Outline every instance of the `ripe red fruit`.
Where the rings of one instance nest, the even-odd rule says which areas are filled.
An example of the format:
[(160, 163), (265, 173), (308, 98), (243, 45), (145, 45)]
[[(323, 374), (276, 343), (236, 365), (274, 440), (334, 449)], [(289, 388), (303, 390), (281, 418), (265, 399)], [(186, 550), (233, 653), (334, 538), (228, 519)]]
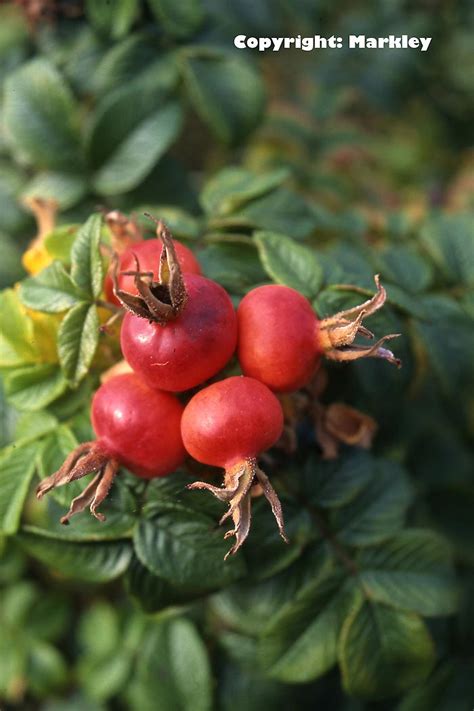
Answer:
[(250, 507), (251, 498), (250, 489), (255, 480), (259, 483), (271, 505), (282, 537), (286, 540), (280, 502), (266, 475), (258, 468), (256, 457), (272, 446), (280, 438), (283, 428), (283, 413), (279, 401), (267, 387), (254, 379), (238, 375), (215, 383), (197, 393), (186, 406), (182, 419), (181, 428), (184, 445), (189, 454), (202, 463), (225, 468), (224, 488), (219, 488), (204, 482), (196, 482), (188, 488), (207, 489), (222, 501), (229, 504), (229, 509), (221, 519), (221, 523), (232, 515), (235, 529), (227, 532), (225, 538), (235, 534), (236, 542), (227, 555), (234, 553), (239, 549), (249, 533), (251, 516)]
[(137, 476), (148, 479), (165, 476), (176, 469), (184, 460), (184, 450), (180, 430), (181, 417), (184, 407), (173, 394), (148, 388), (135, 374), (128, 373), (109, 380), (98, 389), (92, 401), (91, 415), (92, 425), (102, 448), (109, 456), (118, 460)]
[(180, 313), (163, 326), (127, 312), (121, 330), (121, 344), (123, 355), (131, 367), (149, 386), (173, 392), (185, 391), (202, 383), (214, 375), (225, 366), (234, 353), (237, 340), (237, 321), (234, 307), (226, 291), (218, 284), (200, 275), (188, 274), (183, 277), (187, 300)]
[(291, 288), (279, 285), (268, 285), (255, 288), (242, 299), (237, 312), (239, 333), (238, 356), (243, 373), (259, 380), (275, 391), (286, 392), (298, 389), (308, 383), (318, 368), (322, 355), (337, 361), (353, 360), (364, 357), (379, 357), (400, 366), (400, 361), (394, 357), (393, 353), (383, 347), (384, 342), (400, 334), (391, 334), (384, 337), (371, 346), (352, 345), (357, 335), (373, 339), (373, 334), (362, 325), (362, 320), (382, 307), (386, 299), (386, 292), (375, 276), (377, 291), (373, 298), (358, 306), (325, 319), (319, 320), (310, 303), (303, 295)]
[[(142, 271), (156, 273), (159, 265), (163, 247), (161, 239), (154, 239), (144, 240), (133, 245), (119, 256), (119, 272), (134, 270), (135, 265), (134, 255), (138, 258)], [(179, 264), (183, 273), (202, 274), (201, 267), (194, 253), (187, 247), (178, 241), (173, 239), (174, 245)], [(139, 292), (134, 283), (134, 276), (119, 274), (118, 282), (119, 288), (135, 295)], [(114, 295), (112, 275), (107, 274), (104, 285), (104, 289), (107, 301), (117, 305), (121, 304), (120, 300)]]
[(91, 417), (97, 440), (81, 444), (71, 453), (58, 471), (40, 483), (37, 492), (38, 499), (55, 487), (63, 485), (91, 473), (97, 474), (80, 496), (73, 500), (68, 514), (61, 519), (61, 523), (68, 523), (71, 516), (89, 506), (92, 514), (101, 521), (105, 517), (96, 510), (105, 498), (120, 465), (124, 466), (139, 477), (148, 479), (165, 476), (174, 471), (184, 460), (185, 454), (180, 431), (180, 422), (184, 406), (173, 395), (148, 388), (134, 373), (115, 376), (99, 387), (92, 400)]

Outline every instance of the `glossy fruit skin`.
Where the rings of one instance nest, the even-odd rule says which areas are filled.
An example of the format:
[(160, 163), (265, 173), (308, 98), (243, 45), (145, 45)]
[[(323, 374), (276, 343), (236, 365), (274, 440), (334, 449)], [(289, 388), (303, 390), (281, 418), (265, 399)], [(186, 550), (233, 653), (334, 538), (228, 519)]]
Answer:
[(121, 330), (121, 344), (123, 355), (134, 371), (151, 387), (173, 392), (181, 392), (197, 386), (213, 376), (226, 365), (235, 351), (237, 339), (237, 320), (235, 310), (229, 296), (220, 285), (200, 275), (186, 274), (184, 278), (188, 299), (182, 313), (174, 320), (163, 326), (127, 312)]
[(283, 414), (281, 406), (275, 395), (264, 385), (258, 381), (244, 376), (234, 376), (212, 384), (198, 392), (188, 403), (182, 417), (181, 428), (184, 445), (189, 454), (201, 463), (228, 468), (246, 459), (254, 458), (274, 444), (280, 438), (283, 428)]
[(136, 375), (129, 373), (112, 378), (98, 388), (93, 398), (91, 412), (92, 424), (98, 439), (98, 445), (109, 457), (116, 459), (138, 476), (149, 479), (168, 475), (183, 463), (186, 456), (179, 427), (184, 406), (173, 395), (148, 388)]
[[(152, 271), (156, 280), (158, 277), (158, 270), (163, 244), (161, 240), (156, 238), (142, 241), (128, 248), (120, 257), (119, 272), (134, 270), (135, 266), (134, 254), (138, 257), (141, 271)], [(202, 274), (200, 265), (194, 253), (187, 247), (178, 241), (173, 240), (179, 263), (183, 272), (184, 273)], [(133, 276), (123, 276), (119, 274), (118, 281), (121, 289), (135, 295), (137, 294)], [(104, 288), (107, 301), (120, 306), (120, 303), (113, 293), (112, 277), (108, 274), (105, 279)]]
[(309, 301), (300, 293), (289, 287), (278, 285), (265, 285), (251, 290), (242, 300), (237, 310), (239, 335), (238, 356), (243, 373), (264, 383), (275, 392), (290, 392), (307, 384), (318, 368), (321, 354), (318, 344), (318, 320)]

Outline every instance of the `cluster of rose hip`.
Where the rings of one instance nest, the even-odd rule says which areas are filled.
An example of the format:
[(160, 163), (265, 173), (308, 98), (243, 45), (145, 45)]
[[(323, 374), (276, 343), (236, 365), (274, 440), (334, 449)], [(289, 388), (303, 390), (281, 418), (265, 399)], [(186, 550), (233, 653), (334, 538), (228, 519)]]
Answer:
[[(88, 507), (96, 519), (105, 519), (96, 509), (105, 498), (120, 465), (146, 480), (171, 474), (190, 456), (201, 463), (225, 469), (224, 482), (221, 488), (206, 482), (196, 482), (189, 487), (206, 489), (229, 506), (221, 521), (232, 518), (234, 527), (225, 534), (236, 538), (230, 553), (236, 552), (246, 538), (250, 529), (252, 492), (258, 486), (270, 503), (282, 537), (286, 540), (280, 502), (266, 475), (258, 466), (257, 457), (275, 444), (282, 434), (284, 414), (276, 393), (291, 392), (306, 385), (314, 375), (322, 355), (340, 361), (372, 356), (399, 363), (382, 344), (395, 335), (386, 336), (370, 347), (353, 344), (357, 335), (374, 338), (361, 321), (384, 305), (386, 295), (376, 276), (377, 291), (373, 297), (359, 306), (323, 320), (317, 318), (308, 300), (296, 290), (280, 285), (262, 285), (248, 292), (236, 310), (224, 287), (203, 276), (197, 259), (188, 248), (173, 239), (163, 222), (157, 222), (157, 239), (141, 240), (141, 235), (135, 235), (134, 243), (119, 256), (115, 253), (105, 285), (106, 297), (126, 311), (120, 334), (122, 352), (133, 372), (113, 376), (100, 386), (93, 399), (91, 417), (97, 440), (78, 445), (57, 472), (41, 482), (37, 493), (39, 498), (52, 489), (92, 473), (96, 474), (81, 494), (73, 500), (63, 523), (67, 523), (72, 515)], [(236, 352), (242, 375), (217, 379)]]

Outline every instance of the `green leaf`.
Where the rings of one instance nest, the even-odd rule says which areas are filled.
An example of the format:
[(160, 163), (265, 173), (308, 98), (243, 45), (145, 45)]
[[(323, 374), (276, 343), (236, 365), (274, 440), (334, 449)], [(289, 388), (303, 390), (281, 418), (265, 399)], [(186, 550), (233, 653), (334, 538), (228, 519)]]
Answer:
[(368, 453), (354, 449), (343, 454), (336, 460), (322, 460), (311, 455), (307, 460), (304, 472), (305, 491), (310, 501), (320, 507), (329, 509), (347, 505), (351, 501), (366, 487), (375, 472), (375, 461)]
[(344, 587), (342, 576), (334, 574), (315, 582), (314, 587), (310, 592), (307, 588), (270, 620), (261, 637), (259, 645), (260, 660), (269, 676), (287, 683), (296, 683), (307, 682), (317, 678), (329, 670), (337, 662), (337, 645), (341, 627), (354, 594), (354, 589), (348, 586)]
[(50, 172), (38, 173), (24, 187), (21, 194), (22, 198), (31, 198), (50, 199), (55, 200), (61, 210), (65, 210), (75, 205), (82, 200), (88, 190), (86, 179), (77, 173), (63, 172)]
[(264, 88), (260, 77), (254, 68), (240, 57), (201, 47), (183, 49), (181, 56), (185, 82), (190, 99), (200, 117), (220, 140), (226, 143), (237, 143), (255, 128), (261, 117), (264, 106)]
[(76, 236), (78, 229), (78, 225), (61, 225), (44, 238), (44, 246), (49, 254), (52, 258), (61, 262), (66, 265), (70, 265), (71, 259), (71, 252)]
[(75, 285), (61, 263), (57, 260), (34, 277), (28, 278), (21, 283), (19, 294), (20, 299), (24, 305), (32, 309), (49, 313), (61, 313), (79, 302), (79, 295)]
[(41, 438), (55, 430), (58, 425), (58, 419), (46, 410), (41, 411), (25, 413), (21, 415), (16, 423), (15, 430), (15, 443), (25, 444)]
[(377, 254), (377, 260), (382, 280), (387, 279), (394, 282), (398, 286), (410, 293), (419, 293), (427, 290), (432, 282), (433, 278), (433, 270), (429, 262), (421, 257), (416, 250), (405, 245), (397, 245), (389, 246), (381, 252)]
[(234, 217), (260, 229), (288, 235), (295, 239), (304, 239), (310, 236), (318, 226), (319, 219), (311, 203), (298, 193), (284, 187), (281, 187), (248, 203), (233, 214)]
[(38, 696), (48, 696), (56, 690), (63, 688), (68, 683), (68, 667), (60, 652), (56, 648), (49, 644), (44, 642), (35, 640), (29, 647), (27, 670), (27, 682), (32, 692)]
[(0, 366), (5, 367), (19, 366), (29, 362), (35, 362), (39, 356), (35, 347), (33, 324), (20, 305), (16, 292), (12, 288), (0, 292), (0, 319), (2, 326), (0, 330)]
[(72, 165), (82, 164), (80, 149), (77, 109), (71, 92), (56, 69), (45, 59), (33, 59), (8, 77), (5, 86), (5, 124), (8, 136), (15, 150), (37, 168), (54, 169), (70, 169)]
[(211, 217), (228, 215), (246, 203), (271, 191), (280, 185), (288, 177), (288, 171), (284, 168), (261, 174), (256, 174), (239, 167), (229, 167), (220, 171), (208, 180), (200, 196), (200, 201), (204, 209)]
[(19, 203), (18, 198), (26, 178), (22, 171), (14, 167), (12, 163), (5, 163), (0, 162), (0, 203), (2, 207), (0, 214), (0, 230), (10, 233), (14, 233), (28, 228), (29, 218), (26, 212)]
[(287, 546), (283, 542), (276, 526), (274, 517), (268, 502), (261, 499), (253, 504), (252, 517), (252, 524), (247, 545), (243, 551), (250, 573), (255, 579), (262, 580), (275, 574), (285, 569), (300, 556), (307, 543), (318, 536), (308, 511), (295, 505), (291, 500), (282, 498), (282, 504), (285, 522), (285, 529), (290, 542)]
[(87, 692), (90, 697), (99, 701), (104, 701), (118, 693), (130, 674), (131, 659), (126, 648), (123, 643), (123, 637), (118, 614), (112, 605), (99, 601), (88, 608), (81, 618), (79, 629), (79, 635), (82, 651), (78, 666), (78, 677), (81, 685)]
[(224, 236), (223, 242), (209, 245), (199, 252), (199, 261), (207, 277), (218, 282), (231, 291), (241, 293), (255, 284), (265, 280), (265, 273), (262, 268), (255, 245), (229, 241), (228, 237)]
[(58, 334), (58, 350), (61, 367), (67, 380), (74, 385), (78, 384), (87, 374), (97, 348), (99, 336), (99, 321), (95, 305), (87, 303), (81, 303), (70, 310), (62, 322)]
[(35, 469), (37, 449), (36, 443), (22, 446), (13, 445), (3, 451), (0, 455), (0, 531), (6, 535), (12, 535), (17, 531), (23, 507)]
[(212, 682), (210, 665), (206, 649), (193, 624), (184, 618), (177, 618), (157, 624), (150, 624), (147, 636), (141, 646), (137, 659), (136, 667), (129, 690), (129, 701), (133, 711), (154, 711), (158, 709), (174, 709), (181, 711), (212, 711)]
[(116, 0), (112, 3), (108, 0), (86, 0), (86, 14), (87, 18), (94, 28), (100, 33), (115, 39), (119, 39), (127, 34), (139, 14), (140, 10), (138, 0)]
[(428, 221), (421, 231), (421, 241), (442, 274), (449, 283), (455, 285), (464, 284), (468, 286), (474, 286), (474, 221), (471, 213), (452, 215), (439, 215)]
[(142, 565), (136, 556), (133, 557), (125, 578), (125, 584), (128, 593), (145, 613), (151, 613), (156, 612), (168, 607), (173, 607), (184, 603), (193, 598), (193, 595), (188, 595), (178, 590), (161, 578), (153, 574), (146, 568)]
[(474, 383), (474, 362), (472, 356), (474, 349), (474, 334), (473, 319), (469, 317), (456, 301), (450, 297), (441, 295), (423, 297), (422, 304), (429, 316), (427, 320), (415, 322), (415, 333), (421, 343), (433, 372), (443, 392), (458, 400), (460, 391), (464, 390)]
[(240, 555), (224, 562), (224, 557), (230, 545), (223, 538), (223, 531), (216, 528), (215, 521), (209, 517), (177, 505), (167, 505), (163, 504), (155, 504), (153, 518), (141, 520), (136, 529), (134, 537), (135, 550), (141, 562), (152, 572), (171, 584), (190, 592), (202, 592), (217, 589), (241, 577), (246, 569)]
[(59, 367), (54, 364), (39, 364), (15, 370), (5, 377), (5, 389), (9, 402), (19, 410), (36, 411), (42, 409), (50, 404), (66, 391), (67, 383)]
[(103, 702), (119, 694), (127, 682), (130, 676), (131, 666), (131, 659), (129, 654), (121, 650), (119, 644), (117, 647), (108, 657), (98, 660), (93, 658), (87, 658), (78, 664), (78, 678), (82, 688), (87, 692), (88, 697)]
[(95, 70), (93, 81), (97, 96), (103, 96), (114, 91), (119, 87), (127, 87), (130, 82), (135, 82), (148, 76), (153, 77), (153, 85), (160, 94), (169, 92), (176, 86), (179, 76), (176, 64), (168, 53), (162, 54), (157, 54), (157, 47), (152, 36), (146, 30), (142, 32), (135, 32), (120, 42), (113, 45), (106, 53)]
[(423, 622), (417, 615), (396, 610), (382, 605), (366, 601), (355, 607), (344, 623), (339, 641), (339, 658), (344, 688), (348, 694), (359, 697), (379, 699), (398, 694), (425, 679), (431, 671), (435, 661), (435, 652), (433, 643)]
[[(181, 105), (174, 101), (166, 100), (161, 90), (157, 90), (151, 82), (135, 84), (114, 92), (99, 105), (91, 131), (89, 142), (89, 151), (97, 170), (93, 179), (94, 187), (102, 195), (113, 195), (128, 191), (136, 187), (151, 171), (158, 161), (179, 136), (183, 122), (183, 114)], [(121, 115), (121, 121), (117, 123), (116, 116)]]
[(103, 583), (114, 579), (123, 574), (128, 566), (131, 556), (131, 546), (125, 542), (77, 543), (55, 539), (47, 531), (30, 526), (23, 529), (17, 539), (23, 550), (49, 567), (68, 578), (98, 583)]
[(358, 546), (374, 544), (382, 541), (396, 533), (403, 525), (407, 509), (412, 501), (413, 491), (404, 469), (391, 461), (379, 459), (376, 462), (374, 475), (366, 488), (345, 506), (332, 510), (330, 519), (332, 526), (338, 531), (337, 537), (342, 543)]
[(158, 22), (163, 28), (166, 33), (179, 38), (187, 37), (195, 32), (199, 28), (203, 21), (204, 17), (202, 0), (183, 0), (179, 3), (173, 2), (173, 0), (148, 0), (149, 5)]
[(320, 289), (322, 281), (322, 270), (315, 253), (310, 249), (296, 243), (291, 239), (283, 235), (270, 232), (256, 232), (255, 237), (263, 266), (270, 277), (276, 282), (294, 288), (310, 298), (315, 297)]
[(373, 600), (428, 616), (447, 615), (455, 613), (458, 605), (458, 590), (451, 564), (450, 549), (443, 538), (430, 530), (405, 530), (380, 546), (364, 549), (359, 553), (358, 564), (361, 569), (359, 577), (365, 589)]
[(98, 214), (90, 216), (83, 226), (79, 229), (71, 251), (71, 259), (72, 263), (71, 274), (71, 278), (78, 288), (85, 294), (92, 298), (98, 298), (102, 292), (104, 276), (102, 258), (100, 252), (100, 244), (102, 220), (102, 216)]

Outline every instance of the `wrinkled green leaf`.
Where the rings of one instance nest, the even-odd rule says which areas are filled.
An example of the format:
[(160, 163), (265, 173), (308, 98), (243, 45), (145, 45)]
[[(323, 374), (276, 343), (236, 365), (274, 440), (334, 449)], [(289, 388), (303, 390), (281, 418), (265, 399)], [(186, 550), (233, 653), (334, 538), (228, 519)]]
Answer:
[(38, 412), (30, 412), (22, 414), (16, 423), (15, 430), (15, 442), (24, 444), (41, 438), (55, 430), (58, 425), (58, 421), (56, 417), (47, 411), (43, 410)]
[(38, 356), (35, 346), (33, 324), (21, 307), (16, 293), (11, 289), (0, 292), (0, 318), (2, 326), (0, 330), (0, 363), (1, 367), (17, 366), (36, 361)]
[(310, 501), (320, 507), (329, 509), (347, 505), (352, 500), (366, 487), (375, 472), (375, 461), (368, 453), (358, 450), (352, 450), (343, 454), (335, 460), (322, 460), (315, 457), (309, 457), (307, 461), (304, 474), (305, 488)]
[[(177, 138), (181, 130), (183, 118), (181, 106), (176, 102), (165, 99), (163, 90), (156, 86), (154, 82), (148, 81), (122, 88), (105, 98), (96, 111), (89, 138), (89, 152), (96, 170), (94, 181), (95, 188), (100, 194), (113, 195), (133, 189), (148, 175), (160, 158)], [(122, 119), (117, 123), (118, 114)]]
[(88, 19), (97, 31), (114, 39), (119, 39), (125, 35), (136, 20), (139, 13), (139, 5), (138, 0), (114, 0), (114, 3), (109, 0), (86, 0), (86, 14)]
[(194, 33), (202, 23), (204, 18), (203, 5), (202, 0), (184, 0), (178, 4), (172, 0), (148, 0), (149, 5), (158, 22), (163, 28), (166, 33), (179, 38), (186, 37)]
[(365, 589), (373, 600), (419, 613), (425, 616), (453, 614), (457, 609), (458, 601), (458, 591), (451, 564), (449, 548), (444, 540), (433, 532), (421, 529), (403, 531), (380, 546), (363, 549), (358, 558), (358, 563), (361, 569), (360, 580)]
[(260, 640), (260, 659), (270, 677), (289, 683), (307, 682), (320, 676), (330, 669), (337, 662), (337, 645), (341, 627), (353, 595), (353, 591), (343, 587), (341, 576), (334, 575), (321, 579), (309, 595), (307, 590), (282, 609), (268, 624)]
[(44, 238), (44, 246), (48, 253), (53, 259), (58, 260), (66, 265), (70, 265), (71, 259), (71, 250), (75, 240), (78, 228), (78, 225), (61, 225)]
[(0, 454), (0, 530), (2, 534), (11, 535), (17, 531), (24, 502), (28, 492), (29, 486), (35, 470), (37, 449), (36, 443), (21, 446), (13, 445)]
[(257, 232), (255, 236), (263, 266), (270, 277), (276, 282), (296, 289), (310, 298), (316, 296), (322, 283), (322, 271), (316, 255), (313, 251), (296, 243), (286, 236), (271, 232)]
[(298, 193), (284, 187), (281, 187), (248, 203), (233, 214), (233, 216), (257, 228), (287, 235), (294, 239), (299, 240), (310, 236), (317, 227), (319, 219), (311, 203)]
[(206, 276), (221, 283), (226, 288), (235, 292), (242, 292), (254, 284), (265, 280), (265, 273), (262, 268), (255, 245), (229, 241), (227, 237), (223, 235), (223, 241), (209, 245), (199, 252), (199, 261)]
[(243, 139), (256, 125), (260, 119), (264, 104), (264, 89), (260, 77), (253, 67), (240, 57), (204, 48), (198, 47), (192, 49), (188, 48), (181, 54), (181, 64), (189, 97), (197, 113), (219, 139), (227, 143), (236, 143)]
[(244, 563), (240, 555), (224, 562), (223, 558), (229, 548), (229, 543), (223, 539), (223, 531), (216, 528), (215, 521), (206, 516), (178, 506), (172, 507), (162, 505), (161, 511), (154, 510), (155, 516), (150, 519), (143, 518), (137, 526), (134, 537), (135, 550), (141, 562), (152, 572), (172, 584), (191, 592), (202, 592), (216, 589), (230, 583), (243, 575), (245, 570)]
[(339, 658), (344, 688), (348, 694), (364, 698), (385, 698), (399, 693), (424, 680), (432, 669), (435, 659), (435, 653), (433, 643), (422, 620), (416, 614), (397, 611), (389, 607), (367, 601), (355, 607), (343, 624), (339, 645)]
[(99, 334), (99, 321), (96, 306), (88, 303), (80, 303), (68, 312), (61, 324), (58, 334), (58, 351), (61, 366), (65, 376), (70, 383), (76, 384), (86, 376), (94, 356), (98, 344)]
[(67, 388), (67, 383), (58, 365), (51, 364), (40, 364), (14, 370), (5, 377), (5, 389), (9, 402), (15, 407), (20, 410), (35, 411), (43, 409), (63, 394)]
[(138, 656), (136, 668), (129, 690), (129, 698), (133, 711), (153, 711), (158, 708), (186, 711), (212, 711), (212, 687), (210, 667), (206, 649), (193, 624), (184, 618), (178, 618), (151, 626)]
[(428, 221), (421, 231), (421, 241), (442, 274), (450, 284), (459, 285), (474, 286), (474, 220), (472, 214), (467, 213), (455, 215), (439, 215)]
[(72, 265), (71, 272), (71, 278), (80, 291), (92, 298), (98, 298), (102, 291), (104, 276), (102, 258), (100, 252), (100, 244), (102, 220), (102, 215), (96, 214), (91, 216), (78, 231), (72, 247), (71, 256)]
[(377, 460), (375, 468), (375, 472), (367, 487), (345, 506), (332, 511), (330, 519), (333, 527), (338, 531), (337, 536), (341, 542), (352, 545), (368, 545), (382, 541), (397, 532), (403, 524), (408, 507), (412, 501), (413, 491), (405, 472), (403, 468), (393, 462), (386, 460)]
[(239, 167), (228, 167), (213, 175), (206, 183), (200, 197), (200, 201), (204, 209), (211, 217), (228, 215), (246, 203), (271, 191), (277, 187), (284, 181), (288, 174), (284, 168), (261, 174), (256, 174)]
[(58, 313), (64, 311), (78, 303), (80, 297), (76, 286), (60, 262), (56, 260), (38, 274), (23, 281), (20, 286), (19, 296), (23, 304), (32, 309), (52, 313)]
[(68, 578), (98, 583), (102, 583), (116, 578), (123, 574), (129, 563), (131, 555), (131, 546), (124, 541), (116, 542), (86, 543), (75, 543), (53, 538), (47, 531), (32, 527), (28, 527), (21, 531), (18, 537), (18, 542), (27, 553), (49, 567)]
[(37, 168), (69, 170), (72, 165), (80, 165), (82, 161), (79, 140), (77, 108), (71, 92), (56, 69), (45, 59), (35, 59), (22, 66), (7, 79), (5, 90), (5, 122), (8, 135), (15, 149)]

